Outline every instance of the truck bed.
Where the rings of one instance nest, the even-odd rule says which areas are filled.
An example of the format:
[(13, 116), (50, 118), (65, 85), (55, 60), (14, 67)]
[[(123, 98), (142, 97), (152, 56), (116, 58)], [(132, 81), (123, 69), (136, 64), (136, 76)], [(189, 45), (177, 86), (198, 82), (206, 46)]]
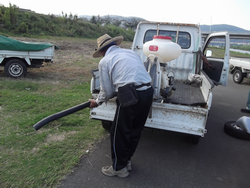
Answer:
[(241, 68), (250, 70), (250, 58), (239, 58), (231, 57), (229, 61), (229, 64), (235, 67), (241, 67)]
[(0, 35), (0, 50), (7, 51), (22, 51), (26, 52), (33, 51), (41, 51), (51, 47), (55, 46), (55, 49), (58, 49), (58, 47), (54, 45), (49, 43), (33, 42), (24, 42), (20, 41), (10, 38)]
[(205, 101), (201, 91), (200, 87), (190, 85), (186, 84), (182, 81), (179, 80), (174, 82), (174, 87), (175, 85), (176, 89), (172, 96), (165, 102), (169, 103), (186, 105), (193, 106), (202, 106), (200, 107), (206, 106), (206, 101)]

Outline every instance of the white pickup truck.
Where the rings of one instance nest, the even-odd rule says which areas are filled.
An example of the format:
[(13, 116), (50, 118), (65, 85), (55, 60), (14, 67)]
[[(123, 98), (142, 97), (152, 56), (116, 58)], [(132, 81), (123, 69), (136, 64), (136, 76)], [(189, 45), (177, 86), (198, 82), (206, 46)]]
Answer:
[[(140, 22), (137, 27), (132, 46), (132, 50), (136, 52), (141, 58), (144, 63), (147, 70), (152, 78), (152, 86), (154, 89), (154, 98), (151, 111), (150, 112), (145, 127), (171, 131), (188, 134), (192, 143), (198, 143), (200, 137), (204, 137), (204, 135), (207, 131), (206, 126), (207, 119), (212, 103), (212, 88), (216, 85), (227, 85), (229, 69), (229, 34), (226, 32), (214, 33), (206, 37), (203, 47), (202, 45), (202, 35), (199, 25), (174, 23), (148, 22)], [(160, 62), (156, 56), (152, 61), (143, 54), (143, 46), (147, 41), (151, 41), (154, 35), (168, 36), (172, 38), (172, 42), (178, 43), (181, 47), (181, 55), (176, 59), (169, 62)], [(90, 109), (90, 117), (93, 119), (101, 120), (104, 128), (108, 130), (113, 120), (116, 108), (115, 97), (107, 102), (107, 104), (103, 104), (97, 108)], [(96, 98), (100, 90), (99, 75), (98, 69), (92, 71), (91, 90), (93, 98)], [(203, 65), (202, 56), (208, 53), (207, 59), (214, 69), (207, 68)], [(174, 87), (175, 91), (169, 98), (168, 91)], [(219, 41), (222, 47), (214, 47), (213, 43)], [(194, 77), (199, 78), (195, 80), (189, 79)]]
[(4, 71), (7, 77), (12, 77), (16, 78), (20, 77), (25, 76), (27, 72), (27, 68), (38, 68), (42, 66), (43, 62), (53, 62), (54, 52), (54, 50), (58, 48), (58, 47), (52, 44), (48, 43), (27, 42), (23, 42), (13, 39), (0, 35), (0, 66), (4, 66)]
[(245, 77), (246, 78), (250, 78), (250, 58), (235, 58), (231, 57), (229, 62), (230, 64), (230, 73), (233, 74), (233, 81), (236, 83), (241, 84)]

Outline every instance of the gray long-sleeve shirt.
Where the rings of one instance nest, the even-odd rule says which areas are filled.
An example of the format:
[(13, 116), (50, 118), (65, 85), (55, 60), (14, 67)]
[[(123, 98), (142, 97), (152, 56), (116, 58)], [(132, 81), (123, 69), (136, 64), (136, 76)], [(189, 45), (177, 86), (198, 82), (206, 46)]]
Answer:
[(147, 72), (142, 61), (138, 55), (134, 51), (126, 49), (123, 49), (116, 45), (109, 48), (104, 56), (99, 63), (100, 86), (101, 86), (100, 92), (96, 101), (98, 103), (102, 102), (106, 102), (115, 95), (113, 94), (118, 91), (118, 88), (123, 86), (129, 83), (134, 83), (135, 85), (139, 85), (151, 82), (151, 77)]

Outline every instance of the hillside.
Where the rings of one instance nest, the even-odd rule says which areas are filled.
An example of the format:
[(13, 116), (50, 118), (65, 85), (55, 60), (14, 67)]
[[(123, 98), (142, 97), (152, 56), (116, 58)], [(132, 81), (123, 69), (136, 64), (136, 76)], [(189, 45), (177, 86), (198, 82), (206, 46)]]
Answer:
[(126, 17), (115, 15), (95, 16), (96, 15), (89, 16), (91, 15), (82, 15), (78, 17), (82, 18), (84, 20), (88, 21), (95, 24), (99, 24), (103, 26), (104, 25), (108, 23), (109, 24), (116, 25), (114, 26), (120, 27), (125, 29), (130, 28), (133, 30), (135, 30), (136, 29), (139, 22), (141, 21), (145, 21), (145, 19), (136, 17)]
[[(103, 15), (105, 16), (100, 16), (100, 18), (104, 19), (108, 17), (110, 17), (112, 19), (116, 19), (122, 21), (130, 21), (135, 19), (141, 21), (146, 21), (145, 19), (137, 17), (132, 17), (134, 16), (127, 17), (116, 15)], [(98, 17), (98, 14), (97, 16), (95, 15), (81, 15), (78, 17), (89, 19), (87, 20), (91, 20), (91, 19), (93, 16)]]
[[(212, 25), (211, 28), (211, 32), (227, 31), (231, 33), (250, 33), (250, 31), (248, 30), (231, 25), (223, 24), (219, 24), (217, 25)], [(142, 18), (134, 17), (126, 17), (115, 15), (104, 15), (106, 16), (101, 16), (100, 18), (105, 20), (106, 19), (114, 20), (118, 20), (122, 22), (129, 22), (136, 21), (136, 23), (140, 22), (141, 21), (149, 21)], [(210, 25), (200, 25), (202, 32), (210, 32)], [(89, 21), (90, 21), (93, 16), (97, 18), (99, 16), (91, 15), (82, 15), (78, 17), (80, 17), (85, 19)]]
[(138, 24), (134, 22), (125, 24), (126, 27), (124, 28), (119, 27), (119, 25), (110, 23), (110, 20), (94, 20), (89, 21), (75, 15), (69, 14), (69, 15), (62, 13), (62, 15), (55, 15), (51, 14), (49, 15), (39, 14), (29, 10), (25, 9), (20, 9), (16, 6), (10, 4), (10, 7), (0, 6), (0, 34), (5, 35), (32, 37), (37, 36), (62, 36), (73, 37), (92, 38), (96, 38), (106, 33), (107, 33), (112, 37), (119, 35), (122, 35), (126, 41), (132, 41), (134, 34), (133, 25)]
[[(249, 30), (245, 30), (245, 29), (230, 25), (222, 24), (218, 25), (212, 25), (211, 28), (211, 32), (227, 31), (231, 33), (250, 33), (250, 31)], [(202, 32), (210, 32), (210, 26), (208, 25), (201, 25), (201, 28)]]
[[(96, 38), (105, 33), (107, 33), (112, 37), (119, 35), (124, 36), (124, 40), (129, 41), (133, 41), (134, 32), (137, 26), (140, 21), (145, 21), (145, 19), (136, 17), (125, 17), (113, 15), (99, 16), (79, 16), (70, 14), (68, 15), (62, 12), (62, 15), (58, 15), (48, 14), (50, 15), (39, 14), (27, 9), (17, 7), (16, 5), (11, 5), (11, 3), (9, 7), (0, 6), (0, 34), (5, 35), (10, 35), (30, 37), (39, 36), (62, 36), (73, 37), (92, 38)], [(210, 26), (206, 25), (201, 25), (202, 32), (209, 32), (211, 27), (212, 32), (217, 31), (228, 31), (231, 33), (250, 33), (250, 31), (245, 30), (241, 28), (229, 25), (222, 24), (220, 25), (214, 25)]]

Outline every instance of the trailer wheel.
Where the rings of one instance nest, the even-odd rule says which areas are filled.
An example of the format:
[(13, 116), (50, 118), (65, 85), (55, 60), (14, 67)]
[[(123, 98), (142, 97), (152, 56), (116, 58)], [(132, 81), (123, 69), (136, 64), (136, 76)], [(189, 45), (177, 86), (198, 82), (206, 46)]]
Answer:
[(234, 71), (233, 76), (233, 81), (238, 84), (239, 84), (243, 81), (244, 77), (242, 71), (238, 69)]
[(224, 129), (225, 133), (226, 133), (231, 136), (237, 138), (245, 140), (250, 140), (250, 134), (247, 133), (241, 126), (236, 124), (236, 121), (229, 121), (224, 124)]
[(15, 77), (13, 78), (23, 77), (25, 76), (27, 72), (27, 68), (25, 64), (21, 60), (17, 59), (13, 59), (9, 61), (8, 61), (5, 66), (4, 70), (6, 75), (9, 77)]
[(103, 120), (102, 123), (102, 127), (106, 130), (110, 132), (112, 124), (112, 121), (107, 121)]

